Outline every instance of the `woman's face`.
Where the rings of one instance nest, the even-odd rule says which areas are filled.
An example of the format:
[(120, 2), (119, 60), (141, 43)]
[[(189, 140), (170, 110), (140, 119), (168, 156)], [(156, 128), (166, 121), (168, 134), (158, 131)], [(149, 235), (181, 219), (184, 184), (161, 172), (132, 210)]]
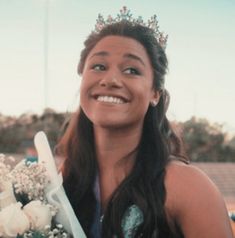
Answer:
[(80, 102), (82, 108), (87, 117), (91, 120), (94, 125), (109, 128), (119, 128), (131, 126), (142, 126), (144, 118), (151, 100), (159, 100), (159, 92), (153, 89), (153, 71), (150, 60), (144, 47), (137, 41), (131, 38), (116, 36), (108, 36), (100, 40), (87, 56), (82, 75)]

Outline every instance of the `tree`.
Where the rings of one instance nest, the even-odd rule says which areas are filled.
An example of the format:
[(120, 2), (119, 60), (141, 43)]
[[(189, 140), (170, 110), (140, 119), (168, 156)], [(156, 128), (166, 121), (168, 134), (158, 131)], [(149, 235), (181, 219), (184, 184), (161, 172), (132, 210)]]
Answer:
[(226, 134), (222, 130), (222, 125), (216, 124), (211, 124), (205, 119), (198, 119), (194, 117), (189, 120), (181, 124), (183, 131), (183, 139), (185, 143), (187, 152), (189, 156), (192, 161), (206, 161), (210, 162), (221, 161), (225, 162), (226, 161), (235, 161), (235, 150), (227, 143), (226, 138)]

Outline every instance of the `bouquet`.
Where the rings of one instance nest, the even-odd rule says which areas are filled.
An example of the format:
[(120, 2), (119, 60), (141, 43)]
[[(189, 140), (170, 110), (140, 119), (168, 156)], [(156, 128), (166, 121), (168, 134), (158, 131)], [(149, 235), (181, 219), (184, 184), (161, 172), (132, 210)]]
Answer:
[(25, 159), (14, 166), (14, 158), (0, 154), (0, 237), (6, 238), (10, 237), (19, 238), (72, 238), (84, 238), (86, 237), (79, 223), (69, 202), (62, 185), (62, 175), (58, 174), (52, 154), (46, 137), (43, 132), (39, 132), (35, 137), (34, 141), (38, 154), (38, 160), (29, 160)]

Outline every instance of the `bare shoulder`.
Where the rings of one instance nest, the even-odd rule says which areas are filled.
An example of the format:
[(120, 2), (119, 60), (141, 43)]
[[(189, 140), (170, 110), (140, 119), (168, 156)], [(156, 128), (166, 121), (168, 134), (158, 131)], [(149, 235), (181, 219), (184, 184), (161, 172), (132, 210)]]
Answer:
[(211, 193), (212, 191), (218, 193), (218, 190), (214, 184), (205, 173), (196, 167), (192, 165), (186, 164), (182, 162), (178, 161), (174, 161), (170, 162), (166, 169), (166, 186), (170, 189), (183, 189), (188, 188), (192, 192), (196, 190), (198, 191), (202, 190), (203, 192), (205, 188), (209, 188)]
[(207, 175), (196, 167), (192, 165), (185, 164), (179, 161), (174, 161), (169, 164), (166, 169), (166, 173), (165, 184), (167, 192), (167, 203), (173, 203), (180, 206), (181, 201), (185, 207), (189, 200), (189, 205), (192, 206), (192, 201), (202, 199), (208, 200), (208, 196), (213, 195), (214, 198), (222, 199), (220, 194), (217, 188), (214, 184), (208, 177)]
[(211, 237), (216, 238), (229, 237), (233, 237), (232, 234), (227, 212), (223, 198), (217, 188), (207, 175), (196, 167), (192, 165), (187, 165), (181, 162), (174, 161), (169, 164), (166, 169), (166, 176), (165, 180), (166, 192), (166, 202), (165, 204), (167, 212), (175, 219), (180, 226), (186, 237), (194, 238), (195, 237)]

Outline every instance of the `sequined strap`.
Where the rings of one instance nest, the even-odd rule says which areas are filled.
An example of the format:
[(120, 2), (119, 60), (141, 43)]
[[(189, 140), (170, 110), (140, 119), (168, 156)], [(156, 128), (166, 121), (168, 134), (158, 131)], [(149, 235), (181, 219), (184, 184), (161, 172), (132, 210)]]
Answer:
[(143, 223), (144, 219), (143, 213), (138, 206), (134, 205), (133, 205), (129, 207), (124, 214), (122, 221), (122, 228), (124, 236), (124, 238), (132, 238), (134, 237), (139, 226)]

